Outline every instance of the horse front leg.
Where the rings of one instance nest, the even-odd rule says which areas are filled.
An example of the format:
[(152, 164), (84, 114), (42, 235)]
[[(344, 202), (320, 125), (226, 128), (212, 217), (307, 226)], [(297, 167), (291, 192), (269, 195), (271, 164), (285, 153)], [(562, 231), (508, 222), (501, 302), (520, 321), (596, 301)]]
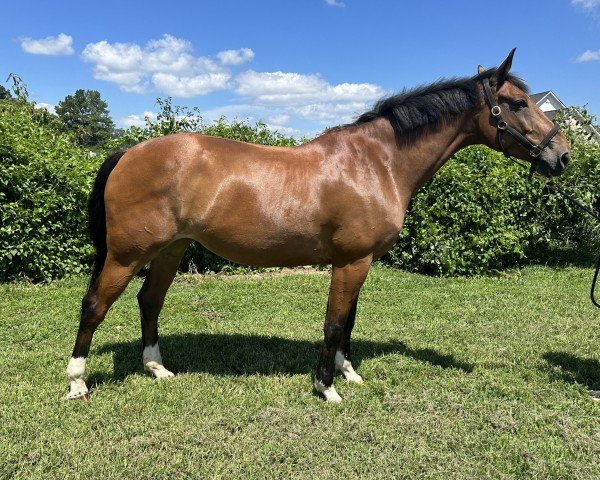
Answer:
[(335, 360), (335, 368), (342, 373), (347, 381), (362, 384), (363, 380), (362, 378), (354, 369), (351, 362), (351, 349), (350, 345), (351, 333), (354, 326), (357, 311), (358, 293), (350, 310), (344, 329), (338, 350), (336, 351)]
[(181, 239), (171, 244), (164, 249), (151, 261), (149, 271), (142, 287), (137, 296), (141, 315), (142, 341), (144, 349), (142, 357), (145, 370), (152, 373), (158, 379), (173, 377), (175, 375), (164, 367), (158, 343), (158, 318), (164, 302), (167, 291), (173, 281), (184, 253), (191, 242), (189, 239)]
[(317, 391), (323, 395), (328, 402), (340, 403), (341, 398), (336, 391), (333, 382), (336, 354), (345, 336), (345, 329), (351, 313), (356, 303), (360, 289), (365, 280), (373, 258), (371, 256), (343, 265), (334, 265), (333, 268), (324, 329), (324, 344), (322, 349), (318, 367), (315, 375), (314, 386)]

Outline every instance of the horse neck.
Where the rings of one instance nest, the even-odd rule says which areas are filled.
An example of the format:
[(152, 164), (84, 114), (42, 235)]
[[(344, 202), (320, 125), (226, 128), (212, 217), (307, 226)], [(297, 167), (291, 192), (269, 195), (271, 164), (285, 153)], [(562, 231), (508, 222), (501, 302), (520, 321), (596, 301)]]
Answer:
[[(414, 141), (396, 148), (393, 163), (393, 173), (397, 184), (403, 197), (408, 193), (409, 198), (426, 182), (435, 174), (454, 153), (468, 145), (479, 143), (474, 132), (474, 119), (473, 112), (466, 112), (444, 122), (440, 127), (426, 132)], [(395, 142), (395, 138), (387, 140)]]

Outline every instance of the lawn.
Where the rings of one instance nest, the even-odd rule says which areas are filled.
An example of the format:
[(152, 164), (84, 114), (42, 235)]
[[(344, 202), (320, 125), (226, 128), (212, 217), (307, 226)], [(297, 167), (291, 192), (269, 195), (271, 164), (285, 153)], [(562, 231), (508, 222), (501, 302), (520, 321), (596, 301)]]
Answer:
[(161, 347), (166, 367), (178, 373), (174, 379), (158, 382), (143, 372), (136, 293), (142, 282), (137, 278), (113, 308), (95, 335), (86, 375), (93, 390), (89, 403), (62, 401), (67, 389), (65, 370), (77, 326), (78, 310), (87, 279), (73, 278), (46, 285), (0, 284), (0, 478), (35, 478), (161, 479), (184, 478), (432, 478), (546, 478), (583, 479), (600, 478), (600, 402), (593, 400), (588, 391), (600, 389), (600, 314), (587, 299), (591, 269), (532, 267), (502, 278), (438, 279), (375, 266), (363, 289), (354, 336), (355, 367), (365, 380), (365, 385), (348, 384), (339, 375), (334, 382), (344, 402), (328, 405), (312, 392), (311, 375), (319, 353), (328, 282), (327, 275), (266, 276), (262, 278), (180, 276), (171, 288), (160, 320)]

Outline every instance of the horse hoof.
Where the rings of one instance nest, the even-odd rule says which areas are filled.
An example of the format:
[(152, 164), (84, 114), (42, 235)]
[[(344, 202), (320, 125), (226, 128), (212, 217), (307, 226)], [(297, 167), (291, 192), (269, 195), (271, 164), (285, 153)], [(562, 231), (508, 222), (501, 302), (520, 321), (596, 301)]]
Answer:
[(350, 382), (358, 384), (363, 384), (364, 382), (363, 378), (358, 374), (354, 373), (352, 374), (350, 374), (345, 377), (348, 382)]
[(174, 377), (174, 373), (166, 369), (163, 365), (159, 363), (154, 361), (150, 361), (144, 365), (144, 369), (148, 372), (152, 373), (155, 378), (159, 380)]
[(160, 376), (157, 376), (157, 379), (163, 379), (172, 378), (176, 375), (174, 373), (165, 369), (162, 372), (161, 370)]
[(70, 392), (65, 396), (65, 400), (78, 400), (86, 402), (89, 400), (89, 392), (85, 391), (86, 392)]
[(333, 391), (326, 391), (322, 392), (322, 394), (327, 402), (330, 403), (341, 403), (342, 399), (337, 392), (336, 392), (334, 388)]
[(152, 372), (156, 380), (162, 380), (170, 378), (172, 378), (176, 375), (174, 373), (170, 371), (163, 367), (161, 368), (153, 369)]

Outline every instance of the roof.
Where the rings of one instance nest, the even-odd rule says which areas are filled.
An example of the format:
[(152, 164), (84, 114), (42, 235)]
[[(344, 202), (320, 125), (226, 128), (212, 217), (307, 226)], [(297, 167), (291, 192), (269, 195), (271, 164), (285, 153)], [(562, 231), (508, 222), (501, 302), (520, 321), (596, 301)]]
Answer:
[(531, 93), (530, 98), (537, 103), (540, 100), (547, 95), (551, 91), (546, 91), (544, 92), (532, 94)]

